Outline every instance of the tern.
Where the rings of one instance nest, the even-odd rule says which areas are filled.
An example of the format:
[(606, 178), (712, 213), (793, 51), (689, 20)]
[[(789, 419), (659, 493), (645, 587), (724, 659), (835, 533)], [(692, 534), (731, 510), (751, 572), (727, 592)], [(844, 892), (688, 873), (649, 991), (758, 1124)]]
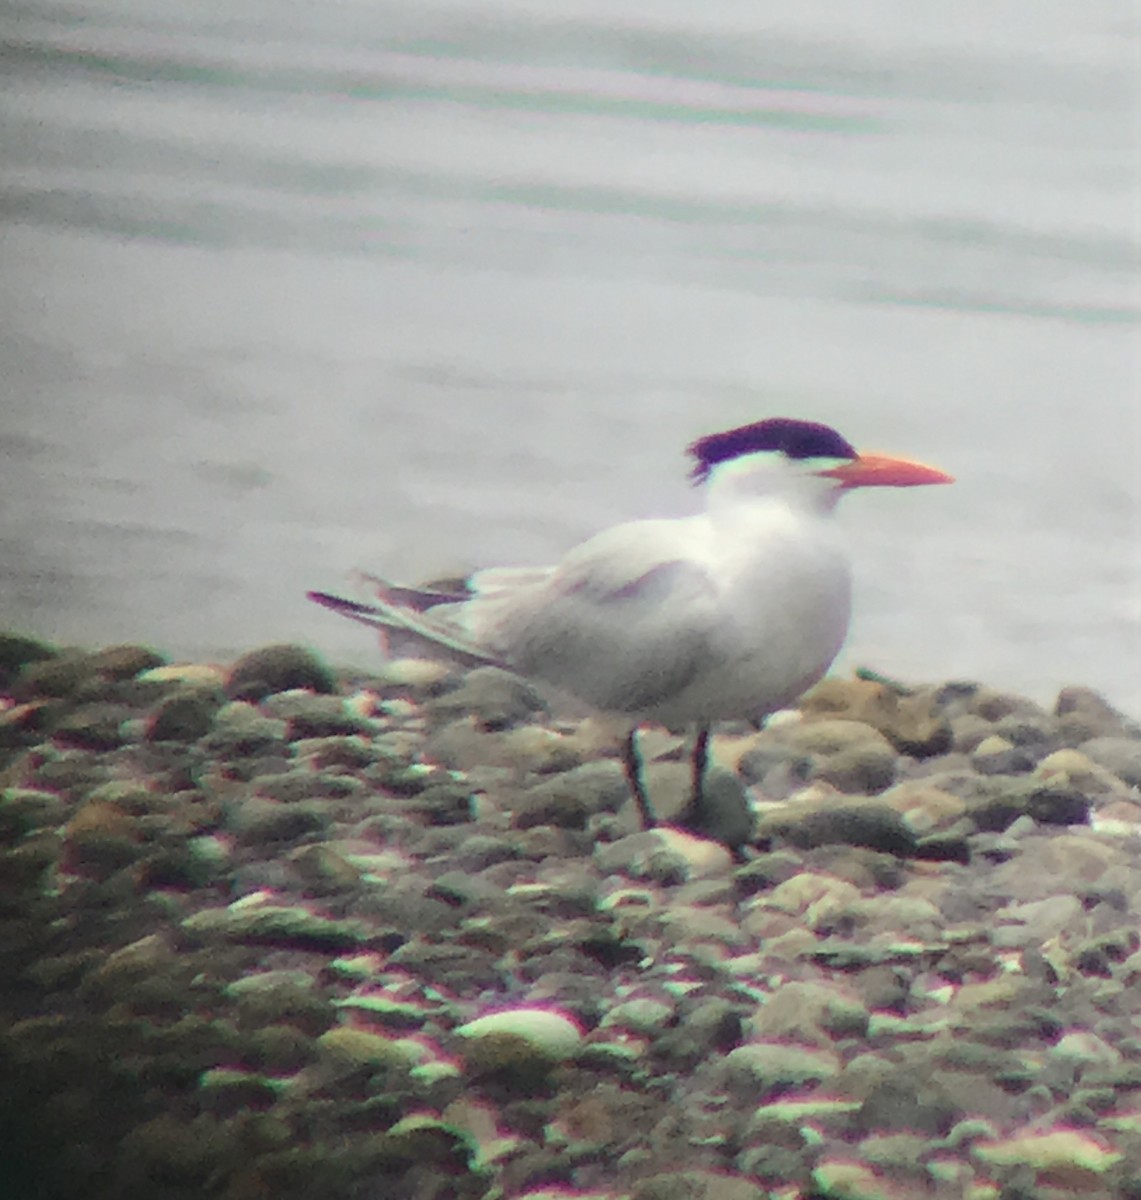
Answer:
[(644, 828), (657, 823), (646, 792), (637, 743), (638, 723), (652, 721), (673, 728), (697, 726), (692, 762), (692, 805), (700, 805), (712, 722), (746, 717), (757, 721), (792, 702), (824, 675), (848, 635), (852, 575), (840, 530), (831, 517), (840, 498), (851, 489), (870, 486), (905, 487), (953, 482), (950, 474), (911, 460), (856, 451), (837, 431), (816, 422), (776, 417), (699, 438), (688, 447), (692, 481), (705, 489), (705, 511), (683, 518), (636, 520), (607, 529), (572, 549), (557, 565), (538, 568), (489, 568), (471, 575), (464, 593), (400, 587), (369, 576), (378, 591), (375, 603), (363, 604), (315, 591), (308, 598), (364, 624), (411, 633), (468, 663), (501, 666), (575, 696), (595, 709), (630, 719), (622, 750), (626, 777)]

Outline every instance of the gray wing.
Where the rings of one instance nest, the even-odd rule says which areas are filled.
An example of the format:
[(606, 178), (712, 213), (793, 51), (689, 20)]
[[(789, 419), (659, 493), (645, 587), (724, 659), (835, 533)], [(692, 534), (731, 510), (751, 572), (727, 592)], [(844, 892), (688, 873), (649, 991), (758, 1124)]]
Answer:
[(715, 587), (704, 569), (688, 559), (657, 563), (641, 572), (603, 580), (588, 571), (557, 573), (544, 588), (532, 594), (534, 603), (504, 611), (498, 640), (515, 670), (566, 689), (600, 709), (619, 713), (642, 714), (673, 698), (691, 682), (707, 659), (715, 614)]

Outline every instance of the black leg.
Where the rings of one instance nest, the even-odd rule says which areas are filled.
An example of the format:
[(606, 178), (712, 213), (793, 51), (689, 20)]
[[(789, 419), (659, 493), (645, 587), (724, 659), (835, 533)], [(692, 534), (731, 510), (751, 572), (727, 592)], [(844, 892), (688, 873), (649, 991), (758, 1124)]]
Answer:
[(650, 829), (656, 825), (656, 819), (649, 804), (642, 777), (642, 765), (637, 746), (637, 728), (633, 727), (626, 736), (623, 747), (623, 760), (626, 777), (644, 829)]
[(708, 760), (710, 729), (707, 725), (698, 728), (694, 745), (692, 762), (693, 772), (693, 784), (690, 811), (695, 814), (700, 812), (702, 806), (704, 782)]

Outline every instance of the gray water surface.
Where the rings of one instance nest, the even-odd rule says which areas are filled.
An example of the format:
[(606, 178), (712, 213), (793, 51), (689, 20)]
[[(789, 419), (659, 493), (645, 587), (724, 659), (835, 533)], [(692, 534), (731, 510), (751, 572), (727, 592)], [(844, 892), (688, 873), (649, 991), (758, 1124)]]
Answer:
[(958, 476), (956, 487), (852, 496), (843, 507), (858, 567), (856, 619), (844, 661), (916, 678), (976, 677), (1048, 700), (1063, 682), (1089, 683), (1141, 714), (1141, 121), (1141, 22), (1137, 5), (1040, 0), (767, 4), (491, 0), (411, 5), (382, 0), (325, 4), (44, 1), (0, 8), (2, 51), (0, 550), (0, 624), (82, 644), (146, 639), (183, 656), (217, 656), (276, 639), (303, 639), (341, 660), (368, 661), (369, 634), (305, 603), (306, 587), (338, 588), (355, 566), (410, 580), (493, 562), (546, 562), (607, 523), (693, 508), (682, 449), (694, 436), (777, 413), (825, 420), (858, 445), (928, 459)]

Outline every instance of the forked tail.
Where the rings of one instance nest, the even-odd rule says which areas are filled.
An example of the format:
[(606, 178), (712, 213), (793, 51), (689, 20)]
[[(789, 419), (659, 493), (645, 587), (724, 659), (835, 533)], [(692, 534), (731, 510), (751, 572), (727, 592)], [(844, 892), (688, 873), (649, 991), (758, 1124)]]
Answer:
[[(362, 603), (319, 591), (308, 591), (307, 598), (343, 616), (379, 630), (398, 630), (415, 636), (431, 644), (442, 648), (465, 665), (474, 666), (491, 665), (509, 669), (501, 660), (415, 610), (390, 601), (383, 596), (374, 603)], [(413, 589), (391, 589), (397, 595)], [(374, 580), (380, 585), (384, 581)]]

